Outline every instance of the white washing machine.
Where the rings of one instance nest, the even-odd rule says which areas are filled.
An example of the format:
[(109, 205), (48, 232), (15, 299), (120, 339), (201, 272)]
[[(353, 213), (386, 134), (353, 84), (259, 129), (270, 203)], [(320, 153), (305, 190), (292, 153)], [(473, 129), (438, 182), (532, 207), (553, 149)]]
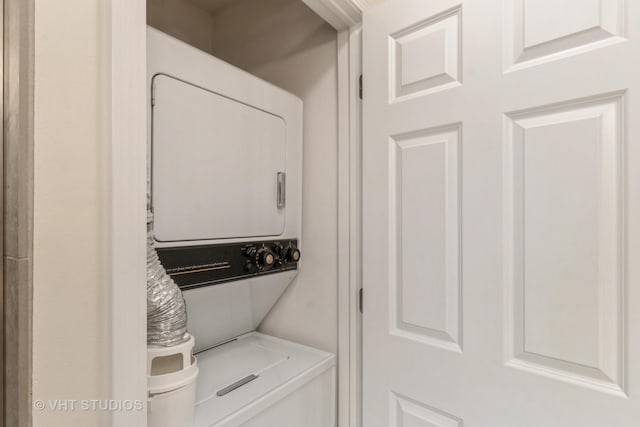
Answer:
[(335, 405), (334, 401), (335, 377), (334, 358), (332, 354), (255, 332), (238, 338), (232, 342), (199, 354), (198, 359), (200, 371), (197, 386), (197, 399), (194, 426), (199, 427), (219, 426), (272, 427), (323, 427), (335, 425)]
[(195, 426), (331, 427), (335, 425), (335, 358), (332, 354), (255, 332), (258, 326), (303, 265), (301, 231), (302, 167), (302, 102), (294, 96), (247, 73), (154, 29), (148, 28), (148, 55), (150, 186), (155, 245), (164, 268), (182, 290), (186, 302), (189, 332), (195, 337), (199, 370), (195, 411)]

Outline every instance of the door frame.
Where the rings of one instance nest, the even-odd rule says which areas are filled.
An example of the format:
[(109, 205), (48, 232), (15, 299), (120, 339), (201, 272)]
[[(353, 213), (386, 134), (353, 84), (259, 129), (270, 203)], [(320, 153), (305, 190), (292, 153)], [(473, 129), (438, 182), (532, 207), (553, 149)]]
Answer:
[(359, 98), (359, 90), (361, 70), (361, 29), (359, 23), (338, 33), (338, 281), (337, 310), (338, 314), (337, 331), (338, 342), (337, 367), (338, 427), (357, 427), (361, 426), (362, 320), (359, 298), (361, 287), (361, 148), (362, 104)]
[[(146, 283), (146, 144), (139, 143), (146, 140), (146, 0), (109, 0), (108, 5), (107, 39), (110, 43), (109, 69), (110, 79), (109, 97), (110, 163), (110, 274), (110, 312), (109, 329), (111, 356), (109, 384), (111, 399), (146, 400), (146, 289), (139, 284)], [(337, 57), (338, 63), (338, 269), (338, 403), (338, 427), (358, 427), (361, 422), (361, 315), (359, 309), (359, 293), (361, 285), (361, 107), (358, 95), (361, 66), (361, 13), (381, 0), (301, 0), (338, 31)], [(124, 425), (146, 427), (146, 411), (111, 413), (110, 424), (115, 427)]]
[[(107, 39), (110, 43), (108, 66), (110, 88), (107, 98), (110, 105), (105, 109), (109, 117), (110, 143), (108, 149), (110, 154), (109, 183), (111, 190), (109, 203), (110, 233), (109, 249), (111, 282), (109, 311), (110, 361), (108, 381), (111, 399), (147, 401), (146, 366), (146, 287), (141, 285), (146, 284), (146, 183), (147, 175), (146, 134), (146, 0), (110, 0), (107, 4)], [(111, 426), (147, 427), (147, 411), (114, 411), (109, 413)]]
[(3, 109), (2, 151), (0, 155), (2, 159), (2, 204), (4, 213), (0, 232), (3, 241), (2, 274), (2, 345), (3, 349), (2, 364), (2, 425), (13, 426), (31, 426), (32, 351), (32, 332), (33, 198), (33, 128), (34, 106), (33, 90), (34, 74), (34, 0), (0, 0), (2, 20), (2, 39), (3, 77), (2, 96)]

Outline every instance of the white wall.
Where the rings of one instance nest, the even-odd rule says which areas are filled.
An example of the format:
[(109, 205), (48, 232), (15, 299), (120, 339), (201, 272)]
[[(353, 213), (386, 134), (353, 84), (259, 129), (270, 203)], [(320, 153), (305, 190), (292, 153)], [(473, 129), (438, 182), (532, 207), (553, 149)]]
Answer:
[(336, 42), (335, 37), (308, 50), (263, 66), (254, 70), (255, 74), (301, 97), (304, 103), (303, 218), (302, 235), (304, 247), (304, 263), (299, 275), (261, 325), (261, 331), (336, 353), (337, 348), (337, 117)]
[(239, 0), (213, 16), (215, 29), (212, 50), (215, 55), (299, 96), (304, 101), (303, 236), (303, 269), (259, 328), (263, 332), (333, 352), (337, 351), (337, 50), (336, 31), (317, 16), (299, 0)]
[[(107, 164), (106, 142), (105, 77), (105, 2), (101, 0), (35, 0), (35, 21), (34, 224), (33, 311), (33, 399), (47, 401), (55, 399), (104, 399), (107, 394), (107, 341), (106, 326), (108, 253), (104, 247), (108, 219), (105, 215)], [(33, 426), (40, 427), (103, 426), (103, 413), (90, 411), (33, 410)]]

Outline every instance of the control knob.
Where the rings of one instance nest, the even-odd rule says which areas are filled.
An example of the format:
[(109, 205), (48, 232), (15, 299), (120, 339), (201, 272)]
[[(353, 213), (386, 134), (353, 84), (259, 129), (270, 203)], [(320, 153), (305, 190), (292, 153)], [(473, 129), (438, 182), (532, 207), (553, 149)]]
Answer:
[(260, 268), (265, 269), (271, 268), (275, 264), (276, 258), (274, 253), (267, 247), (263, 246), (262, 248), (257, 251), (257, 263)]
[(246, 263), (244, 268), (246, 272), (250, 273), (254, 273), (257, 269), (256, 263), (256, 259), (257, 249), (254, 247), (248, 247), (243, 249), (244, 253), (244, 255), (249, 258), (248, 259)]
[(301, 254), (300, 250), (292, 244), (291, 244), (286, 248), (284, 250), (284, 257), (287, 263), (288, 262), (296, 263), (300, 260)]

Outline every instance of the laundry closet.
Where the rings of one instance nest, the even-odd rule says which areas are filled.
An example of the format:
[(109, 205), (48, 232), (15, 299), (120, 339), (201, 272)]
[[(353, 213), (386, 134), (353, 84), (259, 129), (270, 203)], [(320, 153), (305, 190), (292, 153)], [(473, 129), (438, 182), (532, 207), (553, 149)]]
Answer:
[(203, 0), (147, 0), (147, 21), (150, 26), (157, 29), (273, 84), (299, 97), (303, 103), (303, 124), (302, 231), (305, 241), (304, 268), (262, 325), (262, 331), (328, 351), (336, 351), (337, 233), (337, 96), (336, 31), (299, 0), (249, 0), (237, 1)]
[[(147, 72), (148, 101), (150, 237), (166, 275), (180, 287), (186, 303), (187, 328), (191, 344), (196, 358), (182, 376), (192, 384), (188, 393), (195, 394), (194, 426), (269, 425), (330, 426), (336, 422), (337, 282), (338, 126), (337, 31), (299, 0), (147, 0)], [(160, 345), (149, 358), (150, 381), (149, 423), (178, 423), (177, 391), (168, 389), (155, 373), (164, 374), (167, 383), (177, 384), (155, 360), (167, 359), (168, 350)]]
[[(24, 280), (18, 288), (20, 345), (25, 357), (14, 358), (21, 401), (6, 407), (34, 426), (80, 426), (149, 427), (149, 422), (187, 414), (198, 426), (328, 427), (636, 426), (640, 409), (640, 151), (640, 2), (629, 0), (96, 0), (76, 1), (20, 0), (35, 16), (20, 27), (35, 44), (33, 82), (26, 66), (25, 102), (33, 94), (33, 143), (33, 198), (23, 197), (27, 218), (33, 202), (33, 272), (27, 258), (5, 260)], [(60, 411), (47, 405), (60, 400), (106, 399), (122, 405), (115, 411)], [(172, 305), (150, 320), (147, 308), (165, 297)], [(149, 275), (167, 293), (148, 294)], [(4, 60), (29, 60), (29, 48)], [(33, 373), (21, 371), (32, 360)]]

